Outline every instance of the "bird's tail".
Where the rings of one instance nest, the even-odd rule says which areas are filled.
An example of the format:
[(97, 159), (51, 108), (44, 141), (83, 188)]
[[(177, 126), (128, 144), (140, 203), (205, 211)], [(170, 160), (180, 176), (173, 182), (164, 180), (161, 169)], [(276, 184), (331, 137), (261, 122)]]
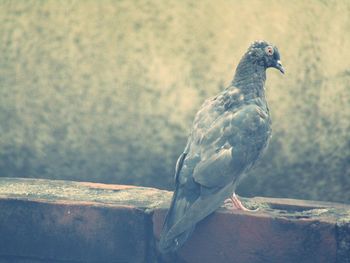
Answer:
[(188, 198), (186, 194), (186, 189), (177, 188), (174, 193), (169, 210), (165, 219), (160, 237), (159, 248), (160, 252), (164, 254), (175, 251), (184, 244), (186, 240), (190, 237), (195, 227), (195, 225), (188, 226), (186, 230), (180, 233), (174, 235), (170, 229), (183, 217), (185, 213), (191, 205), (193, 201), (192, 198)]

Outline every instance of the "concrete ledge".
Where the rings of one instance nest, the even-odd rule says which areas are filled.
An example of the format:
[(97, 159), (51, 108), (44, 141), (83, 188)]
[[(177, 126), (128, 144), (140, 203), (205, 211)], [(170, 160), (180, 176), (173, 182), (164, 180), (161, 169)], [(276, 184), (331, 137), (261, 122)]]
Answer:
[(130, 262), (144, 262), (148, 245), (147, 238), (147, 218), (142, 211), (126, 207), (102, 207), (86, 204), (48, 203), (26, 201), (8, 200), (0, 203), (1, 219), (1, 230), (0, 253), (4, 256), (15, 256), (26, 258), (52, 260), (91, 262)]
[(158, 262), (162, 261), (173, 262), (225, 262), (256, 263), (260, 262), (309, 263), (341, 263), (350, 262), (350, 206), (342, 204), (285, 199), (255, 198), (243, 200), (247, 206), (260, 208), (257, 212), (234, 211), (227, 207), (223, 207), (199, 224), (193, 236), (177, 254), (170, 257), (161, 258), (157, 253), (155, 247), (172, 192), (150, 188), (63, 181), (0, 178), (0, 262)]
[(169, 198), (171, 193), (155, 189), (129, 186), (108, 185), (60, 181), (0, 178), (0, 262), (16, 262), (30, 259), (34, 262), (54, 262), (58, 261), (71, 262), (147, 262), (152, 255), (152, 229), (151, 210), (159, 205), (159, 200)]

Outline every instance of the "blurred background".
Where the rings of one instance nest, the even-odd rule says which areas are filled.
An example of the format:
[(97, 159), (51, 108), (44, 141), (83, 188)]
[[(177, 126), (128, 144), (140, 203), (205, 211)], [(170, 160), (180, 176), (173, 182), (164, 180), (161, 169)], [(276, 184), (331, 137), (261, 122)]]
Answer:
[(167, 1), (121, 1), (8, 1), (0, 0), (0, 176), (46, 178), (150, 186), (172, 190), (174, 166), (185, 145), (195, 113), (206, 98), (216, 94), (230, 83), (237, 63), (252, 41), (261, 38), (277, 44), (286, 70), (284, 77), (276, 70), (268, 70), (266, 86), (268, 99), (273, 120), (273, 137), (266, 155), (238, 188), (238, 194), (246, 196), (268, 196), (350, 202), (350, 1), (307, 1), (245, 1), (241, 0)]

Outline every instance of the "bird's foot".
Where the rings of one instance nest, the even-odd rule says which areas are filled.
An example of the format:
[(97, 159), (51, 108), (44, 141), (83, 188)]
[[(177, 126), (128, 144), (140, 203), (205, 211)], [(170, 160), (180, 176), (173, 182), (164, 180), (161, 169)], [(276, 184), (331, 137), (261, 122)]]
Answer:
[(235, 210), (241, 210), (245, 211), (254, 212), (258, 211), (258, 208), (251, 210), (253, 209), (250, 209), (246, 208), (238, 198), (234, 192), (233, 194), (229, 199), (225, 200), (225, 204), (227, 203), (231, 203), (232, 205), (232, 209)]

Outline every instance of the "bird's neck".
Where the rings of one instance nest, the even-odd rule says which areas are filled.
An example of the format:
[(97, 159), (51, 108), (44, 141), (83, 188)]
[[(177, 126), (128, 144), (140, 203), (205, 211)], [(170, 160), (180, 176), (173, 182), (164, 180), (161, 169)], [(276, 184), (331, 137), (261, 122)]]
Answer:
[(264, 86), (266, 78), (266, 71), (265, 67), (256, 63), (247, 56), (244, 56), (241, 60), (237, 67), (236, 72), (234, 78), (232, 82), (232, 86), (239, 88), (241, 92), (244, 96), (246, 101), (248, 100), (260, 97), (261, 98), (265, 98), (265, 93)]

